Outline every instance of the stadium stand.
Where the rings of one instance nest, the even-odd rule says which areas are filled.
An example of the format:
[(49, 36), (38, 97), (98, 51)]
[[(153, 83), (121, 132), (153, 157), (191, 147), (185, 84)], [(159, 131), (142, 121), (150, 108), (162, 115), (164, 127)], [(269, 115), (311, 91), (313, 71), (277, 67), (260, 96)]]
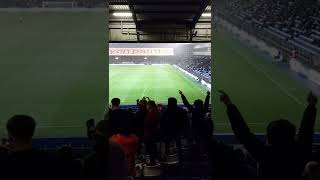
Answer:
[(145, 65), (152, 64), (175, 64), (179, 66), (181, 68), (196, 76), (200, 79), (204, 79), (205, 81), (210, 83), (211, 81), (211, 56), (192, 56), (188, 58), (172, 57), (154, 57), (146, 59), (145, 59), (141, 57), (126, 57), (124, 56), (120, 58), (110, 58), (109, 63), (112, 64), (141, 64)]
[(211, 56), (194, 56), (194, 57), (184, 60), (178, 63), (179, 66), (191, 73), (201, 78), (206, 80), (207, 82), (211, 82)]
[(320, 24), (319, 11), (320, 5), (318, 1), (305, 1), (275, 0), (270, 3), (270, 1), (262, 0), (247, 0), (243, 1), (235, 0), (230, 1), (219, 1), (220, 5), (217, 5), (218, 9), (218, 15), (226, 19), (230, 22), (261, 39), (280, 50), (285, 56), (288, 59), (291, 55), (293, 50), (297, 52), (297, 58), (301, 59), (304, 63), (309, 65), (318, 70), (320, 62), (319, 63), (320, 45), (319, 36)]

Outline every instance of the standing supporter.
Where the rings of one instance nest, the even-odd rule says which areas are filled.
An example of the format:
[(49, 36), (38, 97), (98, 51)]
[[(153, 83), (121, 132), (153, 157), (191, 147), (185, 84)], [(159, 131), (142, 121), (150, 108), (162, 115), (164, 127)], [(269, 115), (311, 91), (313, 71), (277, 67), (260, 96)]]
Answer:
[(134, 133), (133, 135), (133, 130), (130, 125), (125, 125), (127, 126), (123, 126), (118, 134), (113, 135), (110, 139), (112, 141), (120, 145), (126, 156), (127, 162), (128, 162), (128, 166), (129, 176), (134, 177), (136, 176), (135, 165), (135, 159), (137, 152), (139, 144), (139, 140), (137, 136)]
[(32, 138), (34, 134), (36, 126), (35, 120), (32, 117), (24, 115), (16, 115), (8, 120), (7, 125), (7, 130), (9, 139), (6, 145), (8, 152), (7, 156), (4, 161), (0, 162), (2, 167), (0, 175), (1, 179), (53, 179), (51, 180), (59, 179), (60, 172), (58, 168), (58, 163), (54, 155), (35, 149), (32, 145)]
[(169, 153), (170, 143), (175, 141), (178, 150), (179, 156), (180, 159), (181, 155), (181, 142), (182, 128), (187, 120), (187, 116), (184, 110), (181, 108), (177, 106), (177, 99), (172, 97), (171, 97), (169, 98), (168, 99), (168, 104), (167, 109), (164, 110), (161, 119), (160, 124), (161, 136), (165, 143), (165, 151), (168, 156)]
[(124, 124), (131, 123), (130, 121), (129, 123), (129, 113), (125, 110), (120, 108), (120, 99), (118, 98), (113, 98), (111, 101), (111, 109), (109, 112), (109, 120), (108, 118), (110, 129), (110, 133), (109, 137), (110, 137), (115, 134), (119, 133), (119, 131), (122, 125)]
[(147, 112), (148, 114), (147, 107), (147, 102), (144, 97), (143, 99), (139, 100), (139, 99), (137, 100), (138, 112), (136, 113), (134, 125), (135, 130), (135, 134), (137, 135), (139, 139), (139, 143), (138, 154), (140, 154), (142, 147), (143, 138), (144, 132), (144, 123), (146, 118)]
[(209, 161), (211, 169), (211, 179), (224, 180), (237, 179), (242, 180), (257, 180), (257, 166), (255, 161), (244, 151), (240, 149), (236, 148), (232, 145), (228, 145), (218, 140), (213, 136), (214, 132), (214, 123), (211, 118), (210, 113), (208, 113), (206, 118), (208, 125), (208, 135), (206, 141), (206, 146), (208, 153)]
[(205, 100), (204, 104), (203, 101), (199, 99), (194, 101), (194, 106), (190, 105), (190, 104), (185, 96), (182, 91), (179, 91), (179, 95), (180, 94), (184, 104), (188, 110), (192, 115), (191, 122), (191, 126), (193, 133), (193, 135), (196, 141), (201, 144), (203, 142), (199, 142), (207, 135), (207, 132), (203, 130), (206, 129), (206, 123), (207, 125), (205, 118), (207, 111), (208, 113), (209, 107), (210, 93), (208, 90)]
[(146, 116), (144, 128), (144, 140), (146, 147), (146, 151), (150, 156), (150, 162), (146, 164), (151, 165), (156, 165), (156, 160), (157, 150), (156, 143), (156, 139), (158, 135), (160, 115), (158, 108), (155, 102), (156, 101), (149, 100), (147, 104), (147, 108), (148, 112)]
[(239, 140), (251, 154), (255, 160), (259, 163), (259, 177), (263, 180), (279, 180), (288, 179), (292, 180), (301, 179), (302, 173), (305, 165), (311, 156), (315, 122), (317, 109), (316, 110), (317, 99), (311, 92), (307, 98), (308, 104), (304, 112), (299, 131), (296, 138), (296, 126), (287, 120), (282, 119), (271, 122), (267, 128), (267, 144), (265, 144), (256, 138), (256, 137), (250, 130), (238, 109), (231, 101), (228, 95), (221, 91), (222, 94), (220, 99), (226, 106), (229, 119), (233, 130), (236, 136)]

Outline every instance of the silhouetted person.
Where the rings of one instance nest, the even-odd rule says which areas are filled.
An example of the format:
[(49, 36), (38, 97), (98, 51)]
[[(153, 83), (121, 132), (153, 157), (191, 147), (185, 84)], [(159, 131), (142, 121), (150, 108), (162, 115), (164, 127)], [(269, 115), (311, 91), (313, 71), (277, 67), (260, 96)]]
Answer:
[(96, 127), (96, 132), (94, 135), (94, 151), (90, 154), (84, 159), (84, 169), (85, 179), (104, 180), (108, 179), (109, 180), (127, 180), (128, 176), (128, 166), (124, 151), (121, 149), (120, 145), (109, 140), (109, 124), (107, 120), (103, 120), (98, 123)]
[(134, 130), (130, 124), (126, 124), (128, 125), (123, 125), (118, 134), (113, 135), (110, 139), (112, 141), (120, 145), (126, 156), (126, 158), (128, 166), (129, 176), (134, 177), (136, 176), (135, 161), (135, 159), (137, 152), (139, 144), (139, 138), (134, 134)]
[(203, 131), (203, 129), (206, 129), (206, 124), (207, 124), (205, 119), (206, 113), (207, 113), (209, 108), (210, 93), (208, 90), (205, 100), (204, 104), (203, 101), (199, 99), (194, 101), (194, 106), (193, 106), (190, 104), (185, 96), (182, 91), (179, 91), (180, 94), (184, 104), (190, 113), (192, 113), (191, 123), (191, 127), (193, 132), (194, 137), (197, 142), (201, 141), (202, 138), (207, 135), (207, 132)]
[(160, 127), (161, 133), (162, 138), (165, 143), (165, 151), (168, 156), (169, 152), (170, 144), (172, 142), (176, 143), (177, 149), (178, 149), (179, 157), (181, 156), (181, 142), (182, 128), (187, 120), (187, 116), (184, 110), (181, 108), (177, 106), (177, 99), (172, 97), (171, 97), (169, 98), (168, 99), (168, 104), (167, 108), (163, 111), (160, 123)]
[(214, 124), (211, 118), (211, 114), (207, 113), (206, 119), (207, 123), (208, 138), (206, 143), (208, 151), (210, 167), (211, 167), (211, 178), (217, 180), (225, 180), (236, 179), (243, 180), (241, 179), (250, 180), (257, 180), (257, 167), (255, 160), (254, 160), (240, 149), (236, 149), (234, 145), (228, 145), (223, 142), (218, 140), (213, 136), (214, 128)]
[(155, 142), (156, 144), (157, 137), (159, 133), (158, 130), (159, 132), (158, 126), (159, 128), (160, 114), (158, 108), (154, 101), (150, 100), (147, 104), (147, 108), (148, 112), (146, 116), (144, 128), (144, 142), (146, 146), (147, 155), (148, 153), (150, 156), (150, 163), (147, 165), (156, 165), (157, 148)]
[(139, 100), (137, 100), (138, 112), (136, 112), (136, 115), (134, 121), (135, 134), (137, 135), (139, 139), (139, 142), (138, 155), (141, 151), (142, 145), (144, 133), (144, 125), (147, 113), (148, 113), (147, 108), (147, 102), (144, 97), (143, 99)]
[(109, 120), (108, 118), (110, 129), (110, 133), (109, 137), (110, 137), (115, 134), (119, 133), (119, 130), (123, 124), (131, 123), (133, 122), (129, 122), (129, 113), (125, 110), (120, 108), (120, 99), (118, 98), (113, 98), (111, 101), (111, 109), (109, 112)]
[(222, 94), (220, 99), (227, 106), (227, 113), (233, 130), (236, 136), (239, 140), (251, 154), (255, 160), (259, 162), (259, 178), (264, 180), (291, 179), (289, 180), (297, 179), (301, 179), (302, 173), (305, 165), (311, 155), (315, 121), (317, 109), (316, 108), (317, 99), (311, 92), (308, 98), (308, 105), (304, 112), (303, 117), (297, 137), (296, 136), (296, 129), (294, 125), (287, 120), (282, 119), (271, 122), (267, 128), (267, 145), (257, 139), (253, 133), (250, 130), (236, 106), (231, 101), (227, 94), (221, 91)]
[(59, 179), (60, 171), (59, 173), (56, 157), (44, 152), (34, 149), (32, 145), (32, 138), (34, 134), (36, 126), (35, 120), (32, 117), (24, 115), (15, 115), (9, 119), (7, 123), (8, 142), (7, 146), (9, 155), (8, 153), (7, 161), (1, 162), (5, 164), (4, 169), (1, 169), (1, 177), (6, 177), (2, 179)]

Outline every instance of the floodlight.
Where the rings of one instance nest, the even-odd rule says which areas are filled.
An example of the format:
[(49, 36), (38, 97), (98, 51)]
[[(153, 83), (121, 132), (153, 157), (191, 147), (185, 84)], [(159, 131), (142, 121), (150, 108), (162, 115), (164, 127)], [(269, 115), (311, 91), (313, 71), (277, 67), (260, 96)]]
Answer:
[(120, 17), (131, 17), (132, 15), (132, 13), (130, 12), (115, 12), (114, 11), (113, 16)]
[(204, 13), (203, 12), (202, 17), (211, 17), (211, 13)]

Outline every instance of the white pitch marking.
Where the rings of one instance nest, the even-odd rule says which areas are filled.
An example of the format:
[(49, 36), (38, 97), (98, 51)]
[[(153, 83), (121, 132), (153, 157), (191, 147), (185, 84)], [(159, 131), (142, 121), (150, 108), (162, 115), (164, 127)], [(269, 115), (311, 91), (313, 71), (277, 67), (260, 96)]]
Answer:
[(246, 59), (243, 54), (239, 53), (237, 53), (241, 56), (245, 58), (244, 59), (247, 63), (248, 64), (257, 70), (263, 73), (264, 76), (272, 82), (283, 92), (289, 97), (291, 98), (300, 105), (303, 105), (303, 103), (288, 91), (286, 88), (282, 87), (280, 83), (275, 80), (267, 73), (260, 67), (259, 66), (254, 64), (255, 63), (252, 63), (247, 60)]

